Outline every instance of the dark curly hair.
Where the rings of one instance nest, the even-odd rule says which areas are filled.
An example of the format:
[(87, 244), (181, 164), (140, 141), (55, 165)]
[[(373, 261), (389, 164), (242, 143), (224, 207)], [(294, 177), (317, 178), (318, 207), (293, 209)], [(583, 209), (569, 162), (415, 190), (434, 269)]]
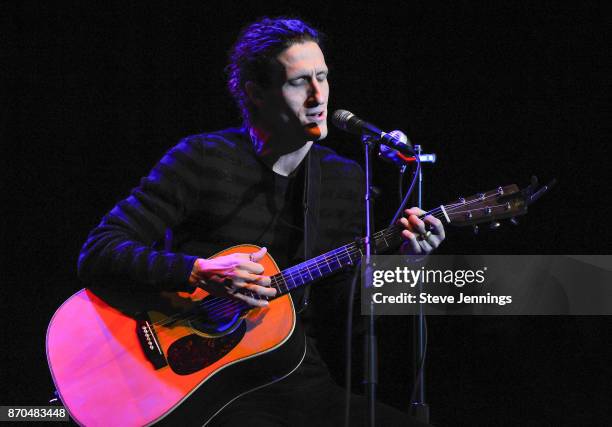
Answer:
[(237, 40), (229, 52), (229, 62), (226, 68), (228, 79), (228, 88), (240, 108), (244, 121), (249, 124), (255, 110), (247, 95), (245, 89), (245, 82), (252, 81), (263, 87), (269, 86), (276, 56), (289, 47), (295, 44), (310, 41), (320, 44), (320, 33), (316, 30), (301, 20), (287, 17), (269, 18), (265, 17), (243, 28)]

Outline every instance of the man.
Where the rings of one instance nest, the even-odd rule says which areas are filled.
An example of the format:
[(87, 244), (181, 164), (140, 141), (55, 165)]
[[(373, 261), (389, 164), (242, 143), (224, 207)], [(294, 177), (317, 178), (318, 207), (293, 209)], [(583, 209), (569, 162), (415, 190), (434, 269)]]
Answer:
[[(90, 234), (79, 259), (79, 276), (90, 284), (151, 290), (192, 291), (200, 286), (212, 294), (240, 300), (255, 307), (268, 305), (266, 298), (276, 293), (259, 262), (269, 248), (281, 269), (350, 241), (362, 234), (364, 174), (358, 165), (313, 142), (327, 137), (328, 71), (316, 31), (299, 20), (266, 18), (245, 28), (231, 51), (229, 68), (229, 89), (243, 112), (244, 127), (187, 137), (170, 151), (132, 193), (115, 207)], [(237, 399), (213, 419), (212, 425), (233, 425), (248, 420), (250, 425), (339, 425), (343, 416), (341, 389), (334, 384), (318, 352), (313, 336), (322, 330), (321, 322), (339, 323), (331, 317), (346, 303), (343, 283), (333, 295), (317, 291), (335, 286), (330, 282), (346, 282), (346, 276), (336, 275), (333, 279), (316, 285), (310, 297), (302, 290), (291, 293), (308, 337), (305, 361), (287, 378)], [(404, 252), (414, 254), (430, 253), (444, 238), (444, 230), (439, 220), (427, 216), (424, 223), (416, 217), (422, 211), (412, 208), (401, 221)], [(254, 243), (263, 248), (251, 255), (240, 253), (208, 259), (203, 257), (240, 243)], [(401, 412), (381, 406), (380, 419), (385, 425), (407, 422)], [(157, 250), (154, 246), (171, 233), (173, 237), (171, 250)], [(364, 405), (356, 405), (353, 414), (355, 424), (365, 420)]]

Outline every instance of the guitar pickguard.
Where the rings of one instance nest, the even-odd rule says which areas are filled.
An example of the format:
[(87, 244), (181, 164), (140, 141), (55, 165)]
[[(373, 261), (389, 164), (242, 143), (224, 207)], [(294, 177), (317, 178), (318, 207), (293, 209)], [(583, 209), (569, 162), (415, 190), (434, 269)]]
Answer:
[(240, 341), (243, 337), (246, 331), (246, 321), (241, 321), (239, 326), (232, 333), (218, 337), (205, 337), (195, 334), (191, 334), (183, 337), (172, 343), (168, 349), (167, 356), (168, 363), (173, 371), (179, 375), (188, 375), (198, 371), (212, 364), (220, 359), (230, 352)]

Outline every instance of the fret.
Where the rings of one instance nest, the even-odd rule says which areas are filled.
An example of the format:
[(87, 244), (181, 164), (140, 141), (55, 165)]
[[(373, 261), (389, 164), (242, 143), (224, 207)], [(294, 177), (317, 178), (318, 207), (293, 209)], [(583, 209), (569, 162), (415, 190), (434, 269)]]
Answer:
[(295, 285), (294, 287), (298, 287), (304, 285), (305, 283), (302, 277), (299, 266), (298, 268), (291, 272), (293, 282), (297, 284), (296, 279), (299, 279), (301, 283)]
[(389, 245), (384, 235), (384, 230), (383, 232), (379, 232), (374, 235), (374, 239), (376, 251), (383, 250), (389, 247)]
[(280, 272), (280, 277), (285, 285), (285, 293), (289, 292), (289, 286), (283, 274), (281, 273)]
[(287, 292), (294, 289), (295, 288), (299, 286), (295, 283), (295, 282), (293, 277), (289, 276), (290, 277), (285, 277), (286, 279), (286, 283), (288, 283), (288, 288)]
[(348, 260), (347, 264), (352, 265), (353, 263), (352, 257), (351, 256), (348, 250), (348, 248), (349, 247), (345, 246), (343, 248), (346, 253), (347, 257), (348, 255)]
[[(271, 277), (271, 286), (275, 288), (277, 291), (277, 295), (279, 295), (283, 294), (283, 289), (282, 291), (281, 283), (278, 276), (280, 275), (278, 274), (276, 275)], [(282, 275), (279, 276), (282, 277)]]
[(363, 251), (362, 250), (360, 245), (358, 245), (357, 248), (359, 251), (361, 257), (365, 256), (364, 255)]
[(276, 290), (277, 288), (277, 292), (276, 296), (280, 296), (286, 293), (287, 289), (286, 284), (285, 285), (285, 290), (283, 290), (283, 284), (284, 280), (281, 273), (279, 273), (274, 276), (273, 275), (271, 279), (275, 286)]
[(339, 258), (338, 259), (338, 255), (334, 249), (333, 254), (335, 256), (339, 266), (343, 265), (342, 264)]
[(256, 294), (250, 290), (243, 290), (241, 293), (246, 296), (249, 297), (256, 299), (260, 299), (258, 294)]
[[(329, 274), (335, 271), (336, 271), (333, 265), (333, 260), (330, 259), (329, 253), (322, 254), (319, 258), (323, 260), (325, 264), (323, 265), (322, 263), (322, 267), (324, 267), (325, 274)], [(332, 261), (331, 263), (329, 262)]]
[(329, 274), (330, 273), (333, 271), (328, 261), (326, 256), (323, 256), (323, 260), (324, 259), (327, 266), (329, 270)]
[(313, 278), (311, 271), (310, 272), (311, 268), (307, 263), (305, 269), (308, 274), (310, 275), (310, 279), (313, 280), (314, 280), (314, 276)]
[(315, 266), (319, 272), (319, 277), (322, 277), (323, 275), (323, 274), (320, 268), (319, 269), (318, 260), (319, 257), (315, 257), (313, 260)]
[[(301, 279), (303, 283), (302, 282), (303, 285), (313, 280), (311, 275), (310, 275), (308, 267), (304, 268), (302, 268), (298, 270), (298, 274), (299, 274)], [(310, 277), (310, 281), (308, 277), (309, 275)]]
[(272, 287), (273, 287), (276, 289), (278, 295), (279, 294), (283, 291), (282, 290), (280, 286), (280, 283), (277, 283), (277, 281), (272, 281), (271, 279)]

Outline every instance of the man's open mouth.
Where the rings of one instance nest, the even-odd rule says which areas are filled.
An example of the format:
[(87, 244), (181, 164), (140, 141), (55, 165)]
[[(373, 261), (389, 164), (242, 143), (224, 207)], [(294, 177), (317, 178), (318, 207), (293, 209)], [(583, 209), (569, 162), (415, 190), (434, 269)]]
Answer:
[(325, 119), (326, 115), (326, 112), (324, 111), (320, 111), (322, 112), (310, 113), (306, 114), (307, 118), (312, 119), (316, 121), (320, 121)]

